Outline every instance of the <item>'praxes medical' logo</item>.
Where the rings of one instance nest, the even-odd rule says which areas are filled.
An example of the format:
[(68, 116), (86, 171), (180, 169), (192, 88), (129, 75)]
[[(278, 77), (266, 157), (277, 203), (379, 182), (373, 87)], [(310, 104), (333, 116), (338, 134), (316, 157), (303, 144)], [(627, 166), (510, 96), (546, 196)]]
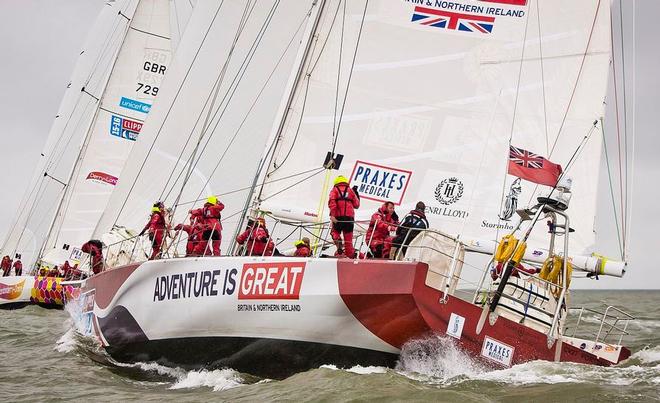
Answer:
[(143, 123), (133, 120), (114, 115), (112, 114), (110, 124), (110, 134), (118, 137), (133, 141), (137, 139), (139, 133), (142, 127)]
[(300, 291), (305, 268), (305, 262), (279, 262), (275, 263), (261, 262), (245, 263), (242, 271), (238, 297), (239, 300), (258, 299), (299, 299)]
[(412, 172), (396, 168), (384, 166), (357, 160), (351, 175), (350, 184), (358, 186), (358, 191), (361, 198), (383, 202), (391, 202), (396, 205), (400, 205), (402, 201), (409, 183)]
[(464, 185), (458, 178), (454, 177), (449, 178), (445, 179), (438, 184), (435, 190), (435, 199), (440, 203), (444, 205), (448, 205), (452, 204), (456, 202), (462, 197), (464, 189)]

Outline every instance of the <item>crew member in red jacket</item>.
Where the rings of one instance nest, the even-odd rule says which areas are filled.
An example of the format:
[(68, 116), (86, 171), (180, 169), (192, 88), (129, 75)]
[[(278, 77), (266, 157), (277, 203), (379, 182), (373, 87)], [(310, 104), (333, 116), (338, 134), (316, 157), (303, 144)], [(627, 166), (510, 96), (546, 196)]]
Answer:
[(294, 254), (294, 257), (309, 257), (312, 255), (310, 246), (310, 242), (309, 238), (305, 237), (302, 238), (302, 239), (295, 242), (296, 250)]
[(1, 267), (3, 273), (3, 277), (5, 276), (9, 276), (11, 270), (12, 262), (11, 258), (7, 255), (5, 255), (2, 259), (1, 263), (0, 264), (0, 269)]
[(16, 276), (21, 276), (22, 274), (23, 265), (19, 257), (14, 262), (13, 264), (14, 272)]
[(221, 212), (224, 208), (224, 204), (219, 201), (216, 196), (209, 196), (206, 202), (202, 208), (190, 211), (191, 215), (199, 215), (203, 217), (204, 227), (202, 238), (205, 243), (203, 254), (218, 256), (220, 255), (221, 235), (222, 228), (221, 219)]
[(393, 237), (389, 236), (391, 231), (395, 231), (399, 220), (395, 218), (394, 204), (391, 202), (386, 202), (372, 215), (365, 239), (368, 243), (372, 257), (378, 258), (389, 257), (389, 251)]
[(84, 252), (89, 254), (91, 258), (91, 266), (93, 274), (97, 274), (103, 271), (103, 258), (102, 249), (103, 245), (101, 241), (97, 240), (91, 240), (82, 245), (81, 250)]
[(152, 253), (149, 260), (160, 258), (161, 250), (166, 230), (166, 225), (164, 213), (164, 205), (160, 202), (158, 202), (153, 205), (151, 215), (149, 220), (139, 235), (142, 236), (148, 229), (148, 236), (152, 243)]
[(245, 244), (245, 255), (260, 256), (273, 256), (274, 244), (269, 235), (264, 218), (261, 217), (256, 219), (253, 225), (247, 229), (236, 238), (238, 244), (242, 245)]
[(189, 225), (179, 224), (174, 228), (176, 231), (183, 230), (188, 234), (188, 238), (186, 246), (186, 256), (197, 256), (203, 254), (203, 250), (205, 242), (202, 239), (202, 235), (204, 231), (203, 217), (195, 212), (202, 209), (195, 210), (191, 210), (190, 223)]
[[(356, 185), (352, 190), (349, 186), (347, 177), (339, 176), (334, 180), (334, 185), (330, 193), (328, 203), (330, 214), (330, 219), (332, 223), (331, 236), (337, 248), (336, 256), (341, 256), (345, 254), (346, 257), (355, 258), (355, 251), (353, 247), (353, 235), (355, 216), (355, 211), (360, 205), (360, 201)], [(342, 243), (342, 235), (343, 237), (343, 246)]]

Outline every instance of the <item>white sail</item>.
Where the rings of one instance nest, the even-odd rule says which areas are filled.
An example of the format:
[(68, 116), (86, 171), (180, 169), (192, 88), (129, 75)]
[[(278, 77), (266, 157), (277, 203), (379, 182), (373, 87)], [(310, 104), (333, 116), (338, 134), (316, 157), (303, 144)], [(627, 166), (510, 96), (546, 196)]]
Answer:
[[(514, 178), (506, 175), (509, 143), (541, 155), (565, 166), (602, 112), (609, 61), (609, 3), (605, 1), (537, 0), (493, 1), (352, 1), (328, 0), (316, 36), (318, 43), (305, 60), (305, 77), (299, 81), (281, 131), (274, 134), (279, 140), (260, 199), (262, 209), (283, 217), (308, 218), (321, 214), (320, 220), (328, 220), (327, 196), (322, 165), (329, 150), (344, 156), (341, 168), (331, 175), (343, 174), (361, 189), (362, 203), (357, 219), (369, 218), (383, 201), (393, 201), (404, 215), (419, 199), (425, 202), (431, 226), (449, 233), (494, 240), (513, 227), (516, 217), (500, 220), (506, 196)], [(592, 135), (566, 175), (573, 177), (572, 226), (576, 231), (570, 243), (575, 251), (582, 252), (593, 244), (593, 226), (600, 155), (600, 132)], [(522, 207), (549, 188), (524, 182), (517, 202)], [(318, 173), (303, 181), (298, 175), (303, 172)]]
[(113, 61), (121, 44), (128, 23), (125, 16), (131, 9), (131, 1), (123, 0), (106, 4), (101, 11), (82, 50), (44, 147), (41, 158), (35, 168), (35, 173), (22, 200), (14, 221), (3, 244), (2, 254), (21, 253), (24, 263), (34, 262), (45, 240), (59, 201), (63, 194), (64, 186), (70, 175), (80, 149), (82, 140), (92, 119), (96, 100), (88, 94), (101, 94), (109, 75)]
[(176, 207), (175, 223), (185, 221), (189, 209), (199, 207), (208, 194), (216, 194), (226, 206), (223, 216), (223, 246), (225, 250), (242, 212), (265, 144), (304, 32), (310, 17), (311, 1), (201, 1), (197, 3), (159, 95), (158, 104), (147, 121), (121, 175), (121, 179), (95, 231), (95, 236), (99, 237), (117, 225), (138, 231), (146, 224), (152, 203), (160, 199), (169, 207)]
[(174, 54), (175, 51), (183, 36), (194, 7), (194, 1), (190, 0), (170, 0), (170, 46)]
[[(169, 0), (140, 0), (134, 2), (134, 12), (129, 12), (130, 23), (117, 57), (112, 63), (112, 71), (106, 87), (99, 96), (100, 101), (92, 113), (94, 117), (74, 170), (74, 174), (67, 186), (66, 193), (46, 246), (59, 252), (64, 244), (79, 247), (89, 239), (118, 180), (119, 175), (134, 143), (138, 138), (141, 127), (157, 95), (171, 59)], [(56, 262), (68, 258), (70, 251), (64, 250), (59, 259), (52, 257)]]

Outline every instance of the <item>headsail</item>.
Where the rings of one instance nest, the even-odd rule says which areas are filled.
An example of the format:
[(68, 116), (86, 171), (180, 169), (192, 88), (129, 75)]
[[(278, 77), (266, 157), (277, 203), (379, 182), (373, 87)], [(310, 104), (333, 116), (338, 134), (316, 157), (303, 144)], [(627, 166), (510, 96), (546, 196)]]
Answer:
[[(122, 44), (114, 61), (108, 83), (98, 96), (98, 104), (91, 112), (94, 117), (85, 139), (71, 179), (67, 185), (66, 192), (45, 247), (54, 249), (49, 258), (58, 264), (69, 256), (75, 247), (79, 247), (89, 239), (119, 178), (120, 173), (133, 145), (139, 137), (140, 130), (157, 95), (171, 61), (169, 0), (140, 0), (133, 2), (133, 9), (129, 9), (125, 17), (130, 19)], [(73, 247), (61, 250), (63, 244)]]
[[(189, 209), (199, 206), (208, 194), (215, 194), (228, 206), (223, 213), (223, 234), (231, 234), (240, 217), (280, 100), (303, 34), (308, 22), (312, 1), (227, 1), (201, 2), (196, 4), (185, 35), (180, 44), (159, 96), (158, 107), (154, 109), (145, 125), (121, 175), (120, 181), (95, 231), (95, 236), (99, 237), (117, 225), (139, 231), (146, 221), (150, 206), (160, 199), (169, 207), (175, 207), (176, 223), (186, 220)], [(225, 250), (230, 236), (225, 235), (223, 242)]]
[(124, 0), (106, 4), (96, 21), (90, 35), (82, 50), (55, 119), (49, 133), (41, 158), (36, 167), (34, 176), (21, 203), (14, 222), (3, 244), (3, 254), (21, 253), (25, 263), (32, 262), (36, 259), (44, 242), (53, 219), (58, 201), (62, 198), (65, 184), (71, 173), (78, 155), (82, 140), (91, 122), (96, 101), (90, 94), (99, 94), (103, 89), (109, 76), (113, 61), (121, 44), (128, 23), (125, 16), (131, 8), (131, 1)]
[[(393, 201), (404, 213), (419, 200), (425, 201), (431, 225), (446, 232), (493, 240), (512, 227), (504, 203), (516, 178), (505, 175), (510, 143), (533, 151), (565, 166), (601, 114), (609, 61), (609, 4), (605, 1), (481, 1), (457, 0), (452, 2), (382, 1), (327, 1), (316, 36), (318, 42), (305, 60), (305, 76), (298, 83), (281, 132), (273, 134), (278, 140), (260, 199), (261, 209), (282, 216), (313, 220), (320, 210), (327, 221), (323, 163), (328, 151), (344, 155), (339, 171), (359, 187), (364, 201), (359, 213), (365, 219), (384, 201)], [(592, 243), (597, 181), (593, 179), (599, 169), (600, 138), (593, 134), (567, 172), (573, 179), (572, 225), (577, 231), (570, 242), (577, 253), (589, 248)], [(520, 208), (532, 201), (543, 188), (518, 182), (522, 192), (517, 197)]]

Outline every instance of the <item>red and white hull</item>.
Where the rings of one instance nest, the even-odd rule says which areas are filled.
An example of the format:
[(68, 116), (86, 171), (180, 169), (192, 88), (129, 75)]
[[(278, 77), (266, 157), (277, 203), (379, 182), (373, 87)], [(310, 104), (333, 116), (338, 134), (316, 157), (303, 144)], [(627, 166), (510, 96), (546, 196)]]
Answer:
[[(451, 335), (464, 350), (494, 366), (507, 366), (531, 360), (555, 360), (556, 346), (548, 348), (546, 335), (502, 317), (491, 324), (487, 320), (479, 333), (476, 325), (482, 313), (481, 307), (451, 296), (441, 304), (442, 292), (425, 285), (428, 267), (423, 263), (370, 260), (239, 257), (206, 257), (151, 261), (140, 264), (125, 266), (96, 275), (85, 282), (79, 302), (92, 330), (110, 355), (121, 361), (152, 361), (185, 367), (228, 367), (257, 375), (278, 378), (325, 364), (344, 366), (363, 365), (394, 365), (402, 346), (409, 340), (434, 334)], [(631, 355), (628, 349), (617, 347), (616, 358), (608, 360), (564, 341), (559, 360), (608, 366)]]

